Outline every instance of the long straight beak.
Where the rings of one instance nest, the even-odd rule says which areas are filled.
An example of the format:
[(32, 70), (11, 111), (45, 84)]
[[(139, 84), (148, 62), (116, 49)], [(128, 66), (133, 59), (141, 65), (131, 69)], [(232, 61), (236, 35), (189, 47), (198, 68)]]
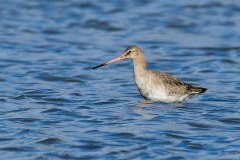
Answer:
[(125, 57), (121, 55), (122, 56), (120, 56), (116, 58), (101, 64), (92, 68), (93, 69), (95, 69), (106, 65), (114, 63), (118, 61), (120, 61), (124, 59), (125, 59)]

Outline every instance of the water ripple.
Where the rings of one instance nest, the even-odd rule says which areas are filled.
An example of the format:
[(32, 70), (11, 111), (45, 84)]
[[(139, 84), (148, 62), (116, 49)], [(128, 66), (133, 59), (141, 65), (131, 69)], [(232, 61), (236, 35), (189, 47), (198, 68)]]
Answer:
[[(192, 1), (177, 1), (173, 3), (169, 1), (146, 0), (138, 1), (80, 1), (76, 0), (62, 1), (27, 1), (10, 0), (0, 5), (0, 73), (0, 100), (1, 104), (0, 127), (0, 143), (1, 159), (150, 159), (239, 159), (240, 137), (239, 101), (240, 85), (239, 81), (240, 55), (239, 39), (240, 31), (239, 15), (240, 6), (237, 1), (212, 0)], [(134, 82), (132, 65), (130, 61), (121, 62), (93, 70), (91, 68), (121, 54), (127, 45), (139, 45), (144, 53), (150, 69), (168, 72), (189, 83), (209, 88), (207, 92), (198, 96), (194, 96), (181, 104), (152, 103), (143, 99), (139, 94)]]

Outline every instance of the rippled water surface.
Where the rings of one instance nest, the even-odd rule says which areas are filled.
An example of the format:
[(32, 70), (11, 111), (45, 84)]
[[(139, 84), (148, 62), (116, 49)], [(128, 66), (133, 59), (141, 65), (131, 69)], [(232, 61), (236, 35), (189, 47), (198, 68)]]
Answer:
[[(36, 160), (55, 159), (184, 159), (225, 159), (240, 159), (240, 71), (240, 3), (236, 0), (167, 1), (147, 0), (130, 1), (124, 0), (119, 1), (81, 0), (56, 1), (38, 0), (25, 1), (21, 0), (1, 1), (0, 10), (0, 85), (0, 100), (1, 104), (0, 125), (0, 159), (32, 159)], [(129, 45), (141, 46), (148, 62), (148, 68), (171, 73), (186, 82), (209, 88), (206, 93), (190, 98), (183, 104), (146, 103), (139, 94), (133, 80), (132, 64), (129, 60), (95, 70), (90, 68), (117, 56)]]

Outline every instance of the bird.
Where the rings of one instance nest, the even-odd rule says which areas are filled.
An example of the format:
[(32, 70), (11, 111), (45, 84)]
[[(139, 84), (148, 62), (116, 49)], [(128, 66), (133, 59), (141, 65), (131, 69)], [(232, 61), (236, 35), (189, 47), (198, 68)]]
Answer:
[(172, 75), (168, 73), (162, 72), (157, 71), (147, 70), (147, 66), (144, 55), (139, 46), (128, 46), (120, 56), (111, 60), (101, 64), (91, 68), (94, 69), (108, 65), (125, 59), (131, 59), (133, 63), (134, 79), (140, 94), (147, 100), (153, 101), (154, 102), (158, 102), (158, 101), (162, 102), (171, 103), (180, 103), (184, 101), (186, 99), (193, 95), (199, 94), (204, 92), (207, 91), (207, 88), (197, 87), (190, 84), (184, 82), (178, 79)]

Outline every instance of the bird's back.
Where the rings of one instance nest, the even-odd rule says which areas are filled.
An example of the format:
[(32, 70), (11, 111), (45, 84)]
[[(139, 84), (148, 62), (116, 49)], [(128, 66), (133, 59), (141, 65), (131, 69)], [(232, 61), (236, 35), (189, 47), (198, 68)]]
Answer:
[[(182, 101), (189, 96), (195, 94), (201, 93), (207, 90), (205, 88), (195, 87), (189, 84), (185, 83), (168, 73), (166, 73), (155, 71), (149, 71), (150, 81), (151, 87), (152, 89), (150, 94), (148, 94), (148, 97), (149, 99), (158, 100), (169, 102), (178, 102)], [(158, 97), (156, 96), (160, 95), (163, 97)]]
[(163, 84), (168, 92), (169, 95), (178, 95), (189, 94), (193, 94), (202, 93), (206, 91), (207, 89), (199, 87), (195, 87), (190, 84), (188, 84), (178, 79), (172, 75), (168, 73), (166, 73), (155, 71), (151, 71), (155, 78), (160, 80)]
[(158, 82), (163, 84), (167, 93), (169, 96), (180, 95), (190, 94), (191, 92), (188, 84), (185, 83), (181, 81), (175, 77), (168, 73), (159, 72), (155, 71), (151, 71), (154, 77), (155, 81), (159, 81)]

